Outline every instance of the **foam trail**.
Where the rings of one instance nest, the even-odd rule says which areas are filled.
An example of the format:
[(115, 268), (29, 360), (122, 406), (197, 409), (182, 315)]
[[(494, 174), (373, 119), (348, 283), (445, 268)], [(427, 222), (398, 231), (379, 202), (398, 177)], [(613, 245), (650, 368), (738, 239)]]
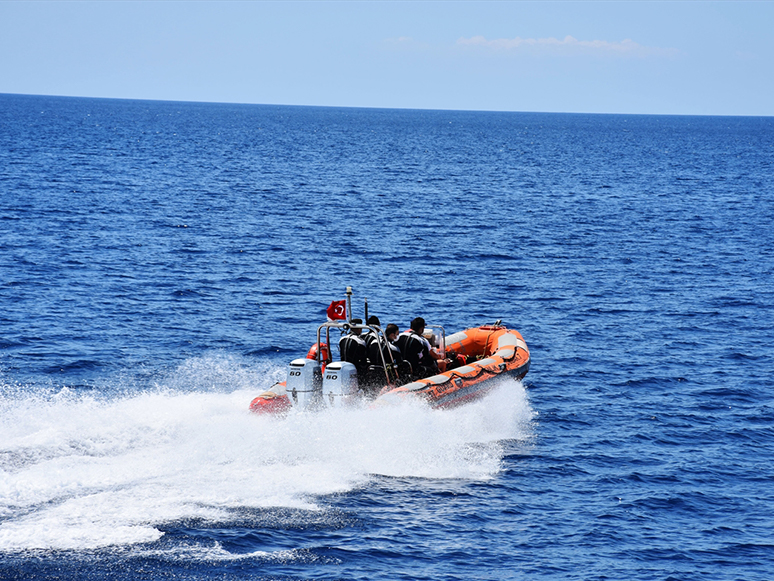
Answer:
[[(512, 381), (480, 402), (450, 411), (432, 411), (418, 404), (372, 409), (333, 410), (315, 414), (291, 414), (285, 419), (256, 416), (246, 411), (250, 398), (267, 387), (247, 378), (255, 387), (224, 392), (221, 380), (201, 371), (209, 366), (195, 361), (171, 377), (182, 384), (170, 391), (168, 380), (156, 390), (103, 399), (65, 394), (43, 401), (31, 396), (5, 399), (0, 409), (0, 552), (34, 549), (88, 549), (153, 541), (162, 535), (157, 526), (187, 518), (227, 521), (241, 508), (282, 507), (316, 509), (315, 499), (321, 495), (349, 491), (365, 483), (373, 474), (429, 478), (489, 478), (499, 470), (503, 454), (501, 440), (527, 438), (532, 414), (522, 385)], [(206, 382), (192, 382), (200, 391), (180, 391), (185, 374), (208, 375)], [(236, 370), (227, 361), (223, 373)]]

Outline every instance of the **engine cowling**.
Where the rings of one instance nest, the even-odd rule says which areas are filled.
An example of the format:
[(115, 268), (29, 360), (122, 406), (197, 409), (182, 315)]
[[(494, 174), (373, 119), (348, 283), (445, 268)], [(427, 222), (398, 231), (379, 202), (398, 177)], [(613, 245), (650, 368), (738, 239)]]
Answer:
[(327, 365), (323, 378), (323, 400), (326, 406), (334, 408), (343, 407), (352, 404), (358, 397), (358, 380), (356, 368), (354, 364), (347, 362), (333, 362)]

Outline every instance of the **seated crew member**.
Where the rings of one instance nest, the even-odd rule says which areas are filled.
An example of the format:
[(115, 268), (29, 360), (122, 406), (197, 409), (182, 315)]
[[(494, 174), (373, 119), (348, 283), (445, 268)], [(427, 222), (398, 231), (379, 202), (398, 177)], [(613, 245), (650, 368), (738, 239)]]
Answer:
[[(365, 337), (369, 364), (368, 371), (363, 382), (359, 383), (367, 396), (375, 397), (386, 383), (395, 384), (398, 378), (398, 372), (397, 365), (401, 359), (399, 349), (384, 338), (391, 334), (397, 338), (398, 327), (393, 324), (389, 324), (383, 336), (371, 329)], [(372, 316), (368, 318), (368, 326), (381, 330), (378, 317)]]
[(404, 360), (411, 364), (413, 379), (418, 379), (430, 376), (438, 372), (438, 367), (434, 359), (431, 355), (429, 342), (423, 337), (425, 322), (423, 318), (417, 317), (411, 321), (410, 328), (399, 335), (397, 345), (401, 352)]
[[(367, 370), (368, 366), (367, 353), (365, 340), (361, 336), (361, 329), (352, 328), (349, 333), (341, 337), (339, 343), (340, 355), (341, 361), (351, 362), (355, 365), (359, 375)], [(362, 324), (362, 319), (352, 319), (351, 323), (358, 325)]]
[(401, 363), (403, 359), (402, 354), (396, 343), (399, 335), (399, 329), (397, 325), (393, 324), (388, 324), (385, 331), (385, 336), (388, 342), (393, 362), (397, 364)]
[[(413, 380), (412, 375), (412, 367), (410, 363), (406, 361), (398, 346), (399, 336), (400, 331), (397, 325), (393, 324), (389, 324), (385, 330), (385, 336), (387, 339), (393, 363), (393, 369), (395, 373), (393, 380), (395, 385), (402, 385)], [(384, 357), (387, 358), (387, 352)]]
[[(382, 367), (385, 363), (389, 365), (401, 363), (402, 358), (400, 350), (394, 343), (397, 339), (399, 330), (398, 326), (394, 324), (388, 324), (384, 333), (384, 338), (378, 338), (374, 334), (370, 334), (367, 338), (368, 353), (369, 361), (372, 366), (377, 366)], [(380, 355), (380, 347), (382, 352)]]
[[(381, 365), (381, 361), (376, 361), (371, 355), (372, 350), (376, 349), (375, 345), (378, 339), (378, 334), (370, 330), (369, 330), (364, 338), (366, 345), (367, 356), (369, 360), (370, 365)], [(379, 320), (377, 316), (373, 315), (367, 319), (367, 325), (371, 327), (376, 327), (377, 329), (381, 329)]]

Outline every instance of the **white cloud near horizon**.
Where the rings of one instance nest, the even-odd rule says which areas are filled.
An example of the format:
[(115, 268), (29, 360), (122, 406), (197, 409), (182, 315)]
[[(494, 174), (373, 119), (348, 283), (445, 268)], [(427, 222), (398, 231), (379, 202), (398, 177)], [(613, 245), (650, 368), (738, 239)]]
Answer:
[(458, 46), (482, 47), (499, 51), (512, 51), (527, 50), (557, 54), (587, 54), (592, 53), (637, 56), (641, 57), (653, 55), (664, 56), (675, 56), (680, 52), (675, 49), (650, 47), (644, 46), (630, 39), (614, 42), (602, 40), (580, 40), (568, 35), (562, 40), (553, 37), (545, 38), (525, 38), (517, 37), (510, 39), (504, 38), (488, 40), (483, 36), (475, 36), (468, 38), (460, 38), (456, 41)]

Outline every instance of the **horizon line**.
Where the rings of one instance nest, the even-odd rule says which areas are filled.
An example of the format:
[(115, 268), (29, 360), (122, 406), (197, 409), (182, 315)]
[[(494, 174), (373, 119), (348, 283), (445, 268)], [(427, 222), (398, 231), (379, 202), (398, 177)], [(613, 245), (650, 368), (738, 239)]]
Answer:
[(35, 93), (24, 93), (4, 92), (0, 91), (0, 96), (35, 97), (42, 97), (72, 99), (131, 101), (163, 103), (198, 104), (223, 105), (310, 108), (383, 110), (407, 111), (491, 113), (537, 114), (558, 115), (610, 115), (633, 116), (674, 117), (733, 117), (770, 118), (774, 115), (726, 113), (719, 114), (697, 113), (658, 113), (624, 112), (574, 111), (554, 111), (490, 109), (464, 109), (421, 107), (394, 107), (363, 105), (319, 105), (284, 103), (265, 103), (234, 101), (216, 101), (181, 99), (140, 98), (132, 97), (113, 97)]

